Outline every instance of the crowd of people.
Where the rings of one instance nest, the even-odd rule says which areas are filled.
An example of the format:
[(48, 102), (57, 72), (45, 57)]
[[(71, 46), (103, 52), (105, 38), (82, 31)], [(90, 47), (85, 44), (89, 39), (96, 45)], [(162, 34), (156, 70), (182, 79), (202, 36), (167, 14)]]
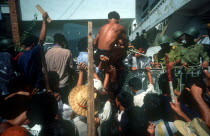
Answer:
[[(158, 43), (161, 48), (160, 51), (151, 58), (145, 55), (149, 45), (146, 39), (146, 32), (142, 31), (142, 36), (137, 35), (136, 39), (140, 38), (139, 44), (135, 45), (129, 43), (126, 35), (125, 28), (119, 24), (120, 16), (117, 12), (113, 11), (108, 14), (108, 23), (101, 27), (93, 42), (94, 49), (94, 71), (93, 75), (94, 89), (94, 93), (95, 135), (106, 136), (177, 136), (181, 135), (188, 136), (210, 136), (210, 74), (208, 70), (209, 57), (202, 45), (198, 43), (198, 39), (199, 32), (197, 28), (189, 28), (186, 32), (176, 31), (173, 36), (174, 43), (168, 36), (164, 35), (160, 37)], [(39, 38), (31, 34), (22, 41), (23, 51), (19, 53), (14, 53), (14, 47), (9, 39), (0, 40), (0, 135), (5, 136), (87, 136), (87, 113), (88, 89), (87, 85), (88, 55), (88, 42), (87, 37), (81, 39), (77, 47), (80, 52), (76, 62), (74, 61), (70, 50), (65, 48), (68, 43), (63, 34), (57, 33), (51, 40), (55, 43), (44, 51), (43, 46), (45, 41), (47, 32), (47, 20), (48, 14), (44, 12), (41, 30)], [(158, 80), (154, 81), (151, 72), (151, 68), (166, 68), (165, 54), (168, 54), (169, 60), (169, 65), (173, 73), (174, 66), (180, 66), (182, 71), (186, 73), (197, 70), (189, 66), (201, 66), (201, 72), (199, 77), (188, 77), (185, 81), (185, 85), (182, 90), (177, 89), (180, 79), (174, 74), (171, 74), (175, 97), (171, 96), (171, 86), (169, 86), (167, 73), (162, 73)], [(130, 78), (128, 82), (129, 91), (125, 91), (119, 81), (123, 79), (122, 72), (127, 70), (129, 74), (134, 72), (136, 76)], [(143, 88), (142, 79), (137, 76), (143, 73), (144, 71), (148, 77), (148, 83), (147, 90)], [(161, 93), (157, 92), (154, 88), (154, 82), (158, 82)], [(202, 57), (202, 63), (199, 61)]]

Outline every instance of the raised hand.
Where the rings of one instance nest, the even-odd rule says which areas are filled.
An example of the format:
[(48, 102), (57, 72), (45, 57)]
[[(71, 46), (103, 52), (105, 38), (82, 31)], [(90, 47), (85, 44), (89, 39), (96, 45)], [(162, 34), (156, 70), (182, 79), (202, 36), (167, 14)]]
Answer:
[(48, 17), (48, 13), (46, 12), (45, 11), (42, 15), (43, 20), (46, 21)]
[(149, 125), (147, 131), (150, 135), (151, 136), (153, 136), (155, 132), (155, 124), (152, 124), (149, 120)]
[(84, 63), (80, 62), (78, 66), (79, 66), (79, 70), (82, 71), (86, 71), (87, 69), (87, 65)]
[(175, 101), (175, 103), (170, 102), (171, 107), (175, 112), (179, 114), (179, 113), (183, 112), (182, 111), (180, 107), (180, 104), (177, 99), (178, 98), (174, 97)]

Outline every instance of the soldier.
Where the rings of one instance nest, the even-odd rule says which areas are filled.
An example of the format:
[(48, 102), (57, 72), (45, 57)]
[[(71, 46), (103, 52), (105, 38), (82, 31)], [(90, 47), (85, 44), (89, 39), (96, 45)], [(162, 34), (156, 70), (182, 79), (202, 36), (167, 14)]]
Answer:
[(170, 44), (171, 40), (168, 36), (165, 35), (161, 37), (160, 38), (158, 42), (158, 43), (161, 47), (161, 49), (158, 53), (154, 55), (155, 67), (156, 68), (160, 68), (160, 65), (158, 64), (163, 63), (161, 64), (166, 65), (165, 58), (165, 54), (167, 53), (169, 57), (169, 65), (172, 67), (177, 64), (180, 63), (181, 60), (180, 51), (179, 47), (175, 46), (171, 46)]
[(181, 62), (184, 67), (191, 66), (196, 66), (200, 65), (200, 56), (202, 59), (202, 66), (203, 68), (207, 68), (209, 64), (208, 65), (209, 59), (208, 55), (207, 57), (207, 53), (204, 49), (202, 45), (195, 42), (194, 39), (196, 39), (198, 37), (199, 33), (198, 29), (194, 27), (190, 27), (185, 33), (185, 38), (186, 42), (181, 48), (181, 54), (182, 58)]
[(172, 43), (173, 46), (181, 46), (181, 45), (183, 41), (183, 37), (184, 33), (181, 31), (178, 31), (174, 32), (173, 36), (173, 40), (176, 42)]

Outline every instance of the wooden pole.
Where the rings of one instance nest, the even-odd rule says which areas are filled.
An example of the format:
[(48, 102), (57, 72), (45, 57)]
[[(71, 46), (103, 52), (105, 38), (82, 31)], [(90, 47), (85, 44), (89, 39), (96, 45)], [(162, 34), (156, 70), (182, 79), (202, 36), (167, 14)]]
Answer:
[(92, 22), (89, 21), (88, 24), (88, 97), (87, 114), (87, 122), (88, 136), (95, 136), (95, 130), (96, 132), (95, 128), (94, 113), (94, 92), (93, 75), (94, 71), (93, 70), (93, 48), (92, 31)]
[(19, 29), (19, 23), (18, 12), (18, 8), (17, 4), (18, 6), (18, 1), (16, 0), (8, 0), (9, 8), (10, 12), (11, 24), (12, 30), (13, 42), (17, 44), (18, 44), (19, 40), (20, 40)]

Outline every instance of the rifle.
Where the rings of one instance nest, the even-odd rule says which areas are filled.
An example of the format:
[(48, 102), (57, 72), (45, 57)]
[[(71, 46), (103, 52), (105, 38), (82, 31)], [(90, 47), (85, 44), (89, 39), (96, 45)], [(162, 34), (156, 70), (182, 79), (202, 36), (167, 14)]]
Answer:
[(174, 95), (172, 82), (171, 69), (170, 65), (169, 64), (169, 59), (168, 54), (165, 54), (166, 67), (168, 79), (170, 91), (170, 95), (171, 97), (172, 103), (176, 103), (175, 102), (174, 96), (175, 97)]

